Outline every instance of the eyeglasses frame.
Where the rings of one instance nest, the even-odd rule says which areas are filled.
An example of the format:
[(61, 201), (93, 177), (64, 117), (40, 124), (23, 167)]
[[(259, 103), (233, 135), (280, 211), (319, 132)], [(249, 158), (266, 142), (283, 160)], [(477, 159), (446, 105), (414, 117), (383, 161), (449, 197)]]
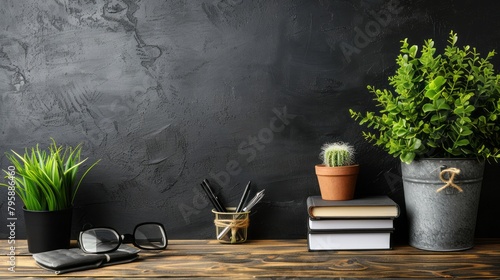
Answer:
[[(146, 250), (161, 250), (165, 249), (168, 245), (168, 239), (166, 231), (162, 223), (154, 222), (142, 222), (144, 223), (137, 224), (134, 228), (132, 234), (120, 234), (116, 229), (109, 227), (96, 227), (90, 228), (80, 231), (78, 240), (78, 244), (81, 250), (87, 253), (96, 254), (100, 254), (109, 253), (115, 251), (123, 244), (132, 244), (136, 247)], [(113, 231), (118, 237), (118, 245), (114, 248), (106, 251), (98, 252), (90, 252), (86, 250), (83, 247), (81, 243), (83, 233), (89, 230), (95, 230), (98, 229), (103, 229)], [(157, 225), (161, 230), (165, 238), (165, 245), (160, 248), (156, 248), (152, 249), (143, 247), (137, 243), (134, 237), (137, 229), (144, 225)]]

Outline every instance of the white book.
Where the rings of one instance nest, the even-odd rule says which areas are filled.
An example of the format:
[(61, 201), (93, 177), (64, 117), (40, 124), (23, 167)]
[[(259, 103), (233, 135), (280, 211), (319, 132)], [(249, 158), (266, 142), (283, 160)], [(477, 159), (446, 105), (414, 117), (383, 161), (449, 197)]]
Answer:
[(390, 243), (391, 232), (386, 232), (367, 231), (363, 232), (340, 232), (318, 233), (308, 233), (308, 248), (310, 251), (333, 250), (376, 250), (391, 249), (391, 241)]
[(325, 219), (319, 220), (308, 218), (308, 225), (310, 230), (342, 230), (371, 229), (391, 229), (394, 227), (393, 223), (393, 219)]

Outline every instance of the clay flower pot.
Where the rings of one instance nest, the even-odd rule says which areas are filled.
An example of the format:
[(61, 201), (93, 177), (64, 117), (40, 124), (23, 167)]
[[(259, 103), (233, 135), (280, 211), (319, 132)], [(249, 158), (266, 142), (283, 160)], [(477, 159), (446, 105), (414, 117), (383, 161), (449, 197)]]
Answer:
[(330, 167), (321, 164), (315, 166), (316, 173), (320, 189), (322, 199), (327, 200), (348, 200), (353, 199), (357, 180), (357, 176), (359, 172), (359, 164), (346, 166)]

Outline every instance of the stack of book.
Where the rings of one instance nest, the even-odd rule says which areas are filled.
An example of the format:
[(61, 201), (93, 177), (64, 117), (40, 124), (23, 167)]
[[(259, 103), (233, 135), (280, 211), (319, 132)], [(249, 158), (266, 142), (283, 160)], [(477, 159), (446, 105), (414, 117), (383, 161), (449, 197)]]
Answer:
[(400, 212), (399, 206), (387, 196), (373, 196), (344, 201), (334, 201), (324, 200), (319, 196), (311, 196), (307, 198), (308, 218), (308, 248), (310, 251), (331, 250), (366, 250), (391, 249), (391, 235), (394, 230), (394, 219), (398, 217)]

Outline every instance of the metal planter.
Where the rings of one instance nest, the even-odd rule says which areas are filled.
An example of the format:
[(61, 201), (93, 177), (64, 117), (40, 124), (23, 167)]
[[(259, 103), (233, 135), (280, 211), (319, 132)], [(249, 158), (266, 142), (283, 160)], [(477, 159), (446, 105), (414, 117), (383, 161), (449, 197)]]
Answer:
[(401, 163), (407, 216), (409, 225), (409, 244), (414, 247), (425, 250), (436, 251), (456, 251), (465, 250), (473, 247), (477, 213), (484, 170), (484, 162), (476, 159), (422, 159), (409, 164)]

